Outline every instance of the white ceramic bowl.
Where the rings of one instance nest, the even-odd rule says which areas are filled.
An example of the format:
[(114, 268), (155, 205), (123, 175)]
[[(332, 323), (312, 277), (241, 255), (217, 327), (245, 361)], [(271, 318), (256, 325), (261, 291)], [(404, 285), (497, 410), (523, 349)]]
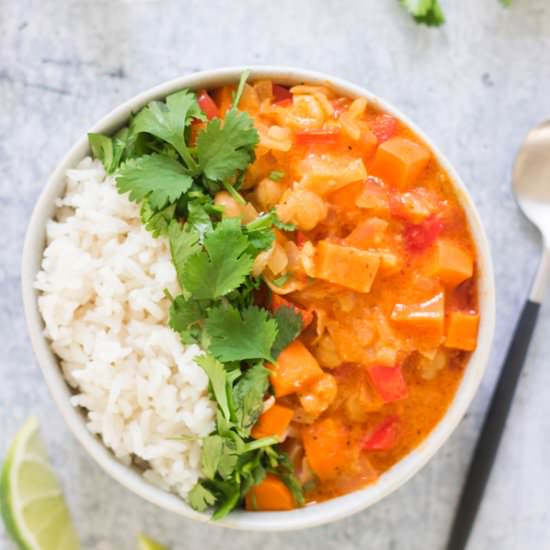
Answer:
[[(280, 84), (293, 84), (304, 81), (327, 83), (340, 94), (351, 97), (363, 96), (395, 115), (418, 134), (430, 147), (453, 181), (461, 204), (465, 211), (477, 249), (479, 276), (479, 290), (480, 324), (478, 345), (469, 362), (457, 392), (447, 412), (431, 433), (416, 449), (385, 473), (374, 483), (361, 490), (326, 502), (287, 512), (256, 512), (236, 511), (216, 524), (234, 528), (261, 531), (283, 531), (320, 525), (348, 516), (366, 508), (396, 490), (424, 466), (449, 437), (463, 416), (475, 394), (487, 363), (494, 331), (495, 303), (493, 271), (487, 239), (476, 209), (464, 185), (448, 161), (421, 131), (401, 113), (363, 88), (334, 77), (309, 71), (290, 68), (264, 66), (252, 68), (252, 78), (271, 78)], [(208, 515), (195, 512), (181, 499), (150, 484), (137, 471), (118, 462), (101, 441), (87, 430), (83, 413), (69, 403), (71, 393), (63, 378), (56, 359), (43, 334), (43, 324), (37, 308), (37, 294), (32, 285), (40, 265), (45, 242), (45, 224), (55, 211), (54, 200), (64, 192), (64, 175), (66, 170), (75, 166), (89, 151), (87, 136), (83, 135), (55, 169), (38, 200), (30, 221), (24, 246), (22, 262), (22, 290), (25, 314), (33, 348), (53, 398), (71, 430), (93, 459), (111, 476), (133, 492), (166, 510), (203, 522), (210, 520)], [(90, 131), (110, 134), (125, 124), (131, 113), (137, 111), (149, 102), (184, 88), (207, 89), (236, 82), (245, 66), (197, 73), (172, 80), (140, 94), (119, 106), (97, 123)]]

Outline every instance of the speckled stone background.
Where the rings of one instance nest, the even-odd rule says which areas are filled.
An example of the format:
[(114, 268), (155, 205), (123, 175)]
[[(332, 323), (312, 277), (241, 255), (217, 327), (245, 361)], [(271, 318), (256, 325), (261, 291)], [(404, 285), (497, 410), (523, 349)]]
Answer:
[[(442, 550), (476, 435), (538, 257), (539, 236), (518, 213), (510, 191), (510, 174), (515, 153), (529, 127), (550, 116), (550, 2), (546, 0), (513, 0), (513, 7), (505, 11), (496, 0), (442, 0), (449, 22), (439, 30), (416, 26), (393, 0), (133, 0), (0, 0), (0, 429), (0, 456), (22, 421), (32, 412), (40, 416), (46, 442), (61, 476), (86, 550), (129, 550), (135, 548), (135, 535), (143, 530), (177, 550), (261, 548), (265, 550), (296, 549)], [(112, 481), (86, 455), (68, 431), (49, 396), (31, 351), (22, 313), (19, 286), (20, 254), (26, 226), (35, 200), (55, 164), (78, 136), (118, 103), (159, 82), (200, 69), (252, 63), (296, 65), (328, 72), (364, 85), (404, 110), (440, 145), (463, 176), (479, 208), (492, 243), (498, 288), (497, 332), (491, 361), (480, 391), (464, 421), (434, 460), (406, 486), (369, 510), (335, 524), (292, 534), (247, 534), (194, 523), (154, 508)], [(544, 550), (550, 548), (550, 298), (544, 306), (498, 459), (469, 549), (475, 550)], [(0, 549), (12, 548), (0, 526)]]

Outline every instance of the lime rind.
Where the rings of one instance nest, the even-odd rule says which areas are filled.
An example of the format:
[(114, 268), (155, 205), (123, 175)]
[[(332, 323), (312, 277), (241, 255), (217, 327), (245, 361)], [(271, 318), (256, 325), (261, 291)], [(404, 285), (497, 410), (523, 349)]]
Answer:
[(22, 550), (79, 550), (80, 544), (64, 499), (61, 487), (48, 461), (46, 452), (39, 434), (38, 420), (32, 416), (18, 432), (10, 449), (2, 469), (0, 480), (0, 510), (7, 530)]
[(141, 534), (138, 536), (139, 550), (169, 550), (165, 546), (161, 545), (145, 535)]

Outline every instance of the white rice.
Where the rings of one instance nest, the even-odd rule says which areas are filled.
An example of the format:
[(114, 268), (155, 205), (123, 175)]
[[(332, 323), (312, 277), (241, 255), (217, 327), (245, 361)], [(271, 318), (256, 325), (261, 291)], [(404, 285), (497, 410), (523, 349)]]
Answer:
[(139, 216), (139, 207), (117, 192), (113, 177), (107, 177), (100, 162), (85, 158), (76, 169), (66, 171), (67, 184), (65, 196), (58, 200), (55, 218), (47, 223), (47, 246), (35, 287), (40, 290), (39, 308), (45, 323), (45, 333), (58, 357), (66, 379), (76, 392), (71, 403), (86, 410), (88, 427), (125, 464), (147, 462), (144, 476), (152, 482), (185, 497), (199, 477), (200, 440), (174, 440), (178, 436), (205, 436), (213, 429), (214, 406), (207, 396), (207, 377), (193, 359), (202, 351), (196, 346), (183, 346), (178, 337), (167, 325), (169, 302), (163, 293), (166, 288), (175, 296), (179, 291), (176, 276), (165, 238), (154, 239), (142, 226)]

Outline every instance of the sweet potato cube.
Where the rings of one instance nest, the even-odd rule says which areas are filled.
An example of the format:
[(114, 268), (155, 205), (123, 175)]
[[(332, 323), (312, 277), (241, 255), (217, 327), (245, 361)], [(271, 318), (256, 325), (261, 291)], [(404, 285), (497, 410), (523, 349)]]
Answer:
[(342, 471), (349, 470), (353, 460), (352, 452), (348, 443), (349, 436), (345, 428), (342, 423), (331, 417), (329, 417), (318, 421), (304, 429), (302, 434), (306, 457), (311, 468), (321, 480), (332, 479), (338, 476)]
[(380, 264), (380, 255), (350, 246), (343, 246), (324, 241), (320, 241), (316, 247), (315, 262), (315, 271), (316, 277), (351, 289), (360, 292), (369, 293)]
[(429, 271), (431, 275), (437, 276), (443, 283), (453, 287), (458, 285), (473, 275), (473, 258), (469, 253), (451, 241), (447, 240), (440, 240), (436, 245), (433, 264)]
[(409, 187), (415, 184), (417, 180), (428, 164), (430, 157), (430, 152), (426, 147), (407, 139), (399, 137), (394, 137), (384, 142), (378, 147), (370, 172), (371, 174), (381, 178), (389, 184), (394, 185), (402, 189)]
[(323, 371), (315, 358), (304, 345), (299, 340), (295, 340), (280, 353), (275, 364), (268, 365), (271, 371), (270, 380), (277, 398), (294, 393), (302, 389), (323, 376)]
[(284, 482), (273, 474), (268, 474), (261, 483), (253, 486), (246, 495), (245, 500), (246, 509), (250, 511), (279, 511), (290, 510), (295, 507), (292, 494)]
[(275, 404), (262, 414), (253, 428), (251, 434), (253, 438), (258, 439), (271, 436), (275, 436), (282, 440), (295, 412), (291, 409), (277, 404)]
[(449, 314), (447, 322), (446, 332), (445, 347), (468, 351), (472, 351), (476, 348), (479, 319), (479, 314), (459, 311), (454, 311)]
[(428, 300), (417, 304), (396, 304), (393, 309), (391, 315), (391, 320), (401, 328), (416, 333), (421, 333), (433, 337), (433, 340), (439, 342), (443, 336), (445, 315), (444, 306), (444, 293), (440, 292)]

